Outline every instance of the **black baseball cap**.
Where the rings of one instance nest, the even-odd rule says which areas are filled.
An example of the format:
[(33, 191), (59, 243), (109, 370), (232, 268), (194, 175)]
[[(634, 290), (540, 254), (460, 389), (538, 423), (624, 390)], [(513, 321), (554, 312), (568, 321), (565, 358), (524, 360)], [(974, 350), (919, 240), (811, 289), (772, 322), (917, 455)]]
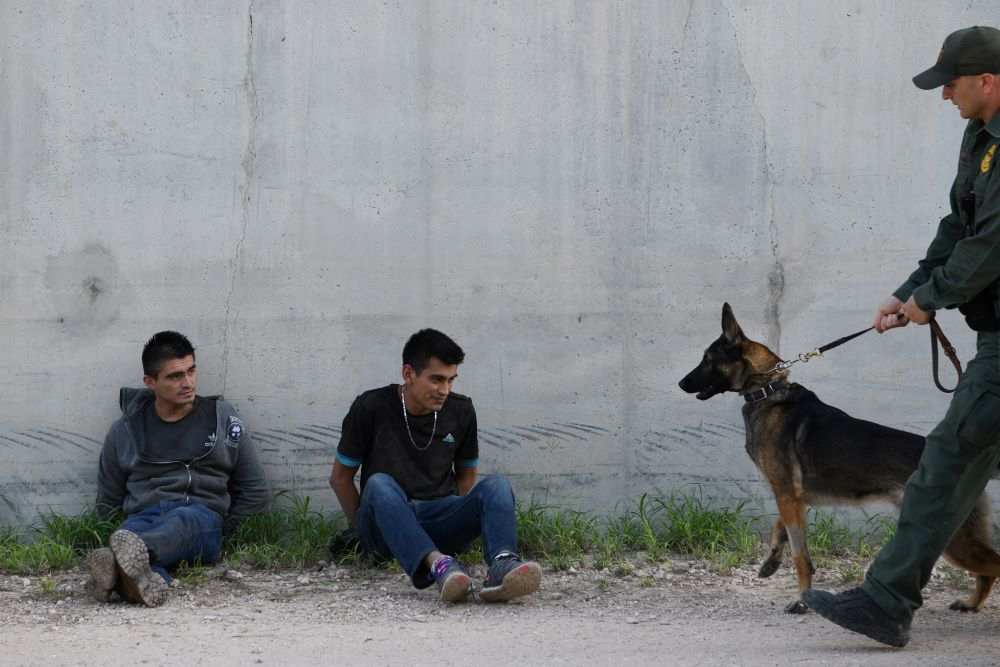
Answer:
[(992, 27), (973, 26), (953, 32), (945, 40), (935, 65), (914, 77), (913, 82), (918, 88), (929, 90), (942, 86), (960, 76), (987, 73), (1000, 73), (1000, 30)]

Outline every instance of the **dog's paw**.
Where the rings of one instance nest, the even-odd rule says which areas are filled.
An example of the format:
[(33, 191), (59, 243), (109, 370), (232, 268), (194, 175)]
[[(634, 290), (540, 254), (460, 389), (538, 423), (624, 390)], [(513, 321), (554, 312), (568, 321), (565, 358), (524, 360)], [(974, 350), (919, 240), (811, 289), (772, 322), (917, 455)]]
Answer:
[(950, 605), (949, 609), (965, 613), (979, 613), (979, 608), (973, 605), (970, 605), (966, 600), (957, 600)]
[(779, 558), (770, 557), (760, 567), (758, 574), (759, 578), (767, 578), (776, 572), (779, 567), (781, 562)]
[(798, 615), (807, 613), (809, 610), (808, 606), (803, 602), (798, 599), (784, 607), (784, 612), (788, 614), (796, 614)]

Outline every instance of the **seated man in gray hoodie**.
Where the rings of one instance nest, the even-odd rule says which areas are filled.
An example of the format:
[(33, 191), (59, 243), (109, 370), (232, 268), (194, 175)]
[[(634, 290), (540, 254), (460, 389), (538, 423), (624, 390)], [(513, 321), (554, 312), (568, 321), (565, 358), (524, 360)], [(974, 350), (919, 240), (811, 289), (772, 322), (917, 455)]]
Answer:
[(174, 331), (165, 331), (155, 334), (144, 346), (142, 357), (145, 389), (122, 388), (120, 394), (122, 417), (115, 422), (106, 436), (98, 466), (98, 508), (107, 512), (120, 507), (127, 517), (110, 538), (108, 546), (88, 554), (88, 592), (100, 601), (107, 601), (115, 590), (126, 599), (153, 607), (164, 601), (171, 577), (166, 570), (183, 562), (211, 563), (219, 558), (224, 527), (261, 509), (268, 497), (267, 485), (249, 433), (233, 407), (219, 397), (197, 396), (195, 352), (188, 338)]

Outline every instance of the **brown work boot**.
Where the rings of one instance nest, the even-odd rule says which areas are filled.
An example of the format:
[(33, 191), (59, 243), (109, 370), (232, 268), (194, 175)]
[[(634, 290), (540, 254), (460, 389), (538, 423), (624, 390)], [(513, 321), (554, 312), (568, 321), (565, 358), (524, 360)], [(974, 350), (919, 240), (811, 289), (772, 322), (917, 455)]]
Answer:
[(148, 548), (139, 536), (127, 530), (118, 530), (111, 535), (109, 542), (120, 571), (119, 590), (126, 599), (152, 607), (158, 606), (165, 600), (169, 587), (166, 581), (150, 568)]
[(96, 600), (103, 602), (108, 602), (118, 582), (118, 572), (114, 554), (110, 548), (104, 547), (90, 552), (86, 559), (86, 566), (90, 576), (85, 586), (87, 593)]

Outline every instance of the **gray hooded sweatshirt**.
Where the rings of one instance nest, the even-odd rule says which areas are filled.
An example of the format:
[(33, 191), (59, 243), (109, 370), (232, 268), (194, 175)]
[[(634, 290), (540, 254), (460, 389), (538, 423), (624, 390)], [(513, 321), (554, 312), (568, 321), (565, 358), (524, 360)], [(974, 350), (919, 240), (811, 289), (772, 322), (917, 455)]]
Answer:
[(113, 424), (105, 439), (99, 461), (98, 476), (98, 508), (121, 508), (126, 516), (163, 501), (188, 500), (201, 502), (223, 517), (239, 519), (260, 511), (268, 498), (268, 487), (248, 430), (232, 406), (219, 397), (196, 397), (198, 401), (214, 402), (217, 421), (214, 443), (178, 443), (176, 451), (149, 451), (137, 415), (154, 400), (153, 392), (147, 389), (122, 388), (119, 396), (123, 416)]

